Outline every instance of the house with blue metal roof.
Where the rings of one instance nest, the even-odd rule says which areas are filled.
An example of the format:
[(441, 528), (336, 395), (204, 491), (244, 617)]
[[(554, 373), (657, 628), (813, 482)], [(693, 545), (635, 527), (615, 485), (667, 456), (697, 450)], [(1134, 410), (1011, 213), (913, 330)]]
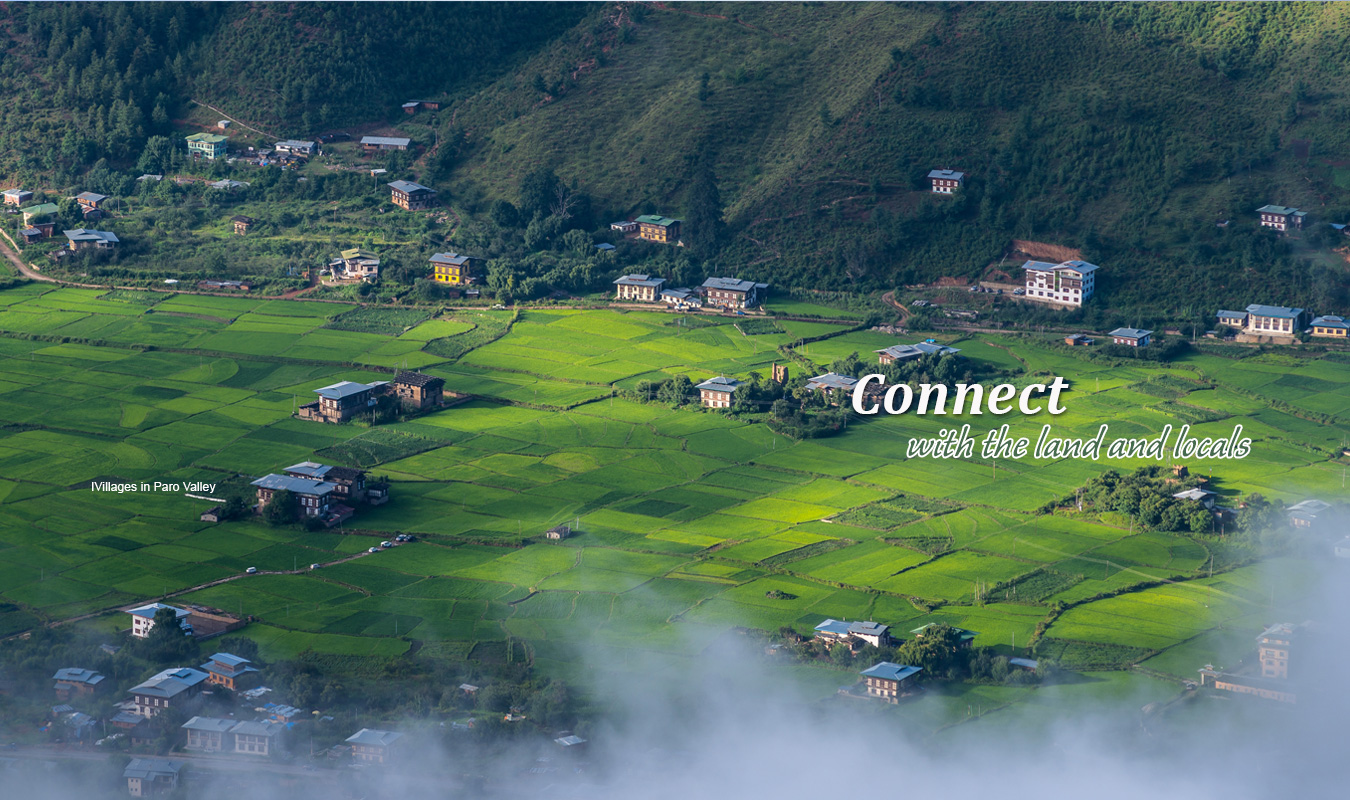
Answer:
[(908, 693), (915, 676), (922, 672), (922, 668), (882, 661), (859, 673), (863, 676), (867, 696), (880, 699), (895, 704), (902, 693)]
[(680, 288), (666, 289), (661, 292), (661, 299), (668, 309), (678, 310), (697, 309), (702, 307), (702, 297), (698, 290), (681, 287)]
[(406, 151), (410, 144), (410, 139), (402, 137), (368, 136), (363, 136), (360, 141), (363, 151), (368, 154), (381, 151)]
[(1108, 333), (1114, 344), (1136, 347), (1146, 347), (1149, 343), (1153, 331), (1135, 328), (1121, 327)]
[(1252, 304), (1245, 307), (1248, 315), (1244, 332), (1250, 335), (1292, 338), (1301, 328), (1305, 313), (1304, 309), (1256, 304)]
[(58, 699), (67, 700), (76, 695), (91, 695), (103, 688), (106, 684), (105, 676), (96, 671), (82, 668), (64, 668), (58, 670), (52, 678), (55, 682), (54, 687)]
[(722, 376), (718, 376), (698, 384), (695, 388), (699, 391), (701, 403), (704, 407), (713, 408), (729, 408), (732, 404), (735, 391), (742, 386), (744, 382)]
[(334, 423), (346, 422), (358, 414), (369, 413), (377, 406), (379, 397), (388, 391), (388, 381), (379, 381), (366, 384), (348, 381), (341, 382), (313, 390), (320, 400), (300, 406), (296, 415), (302, 419), (311, 419)]
[(170, 708), (182, 708), (196, 702), (209, 677), (207, 673), (193, 668), (177, 667), (164, 670), (129, 690), (133, 698), (136, 713), (143, 717), (152, 717)]
[(625, 301), (655, 302), (660, 299), (661, 288), (666, 279), (653, 277), (645, 274), (630, 274), (622, 276), (614, 281), (616, 288), (616, 300)]
[(701, 286), (701, 292), (705, 305), (735, 310), (753, 308), (759, 306), (767, 296), (768, 284), (734, 278), (720, 277), (707, 278)]
[(848, 622), (830, 618), (815, 626), (815, 638), (828, 642), (848, 642), (855, 640), (877, 647), (885, 646), (890, 643), (889, 626), (871, 621), (862, 621)]
[(910, 345), (906, 344), (892, 346), (875, 352), (879, 354), (879, 363), (883, 365), (917, 359), (930, 355), (945, 356), (960, 353), (960, 349), (947, 346), (932, 342), (921, 342)]
[(808, 379), (806, 388), (812, 391), (821, 392), (830, 402), (837, 402), (837, 395), (845, 395), (852, 391), (859, 379), (831, 372)]
[(931, 192), (936, 193), (951, 194), (963, 185), (965, 176), (963, 172), (949, 169), (934, 169), (929, 172), (927, 176), (930, 182)]
[(147, 797), (172, 792), (178, 785), (179, 776), (186, 762), (178, 760), (133, 758), (124, 769), (123, 778), (126, 780), (129, 794), (134, 797)]
[(387, 764), (395, 757), (395, 744), (403, 737), (403, 733), (364, 728), (344, 741), (351, 746), (353, 760), (360, 763)]
[(251, 688), (259, 681), (260, 672), (252, 666), (250, 660), (227, 653), (217, 653), (212, 655), (207, 663), (201, 665), (201, 669), (208, 673), (208, 682), (214, 685), (219, 685), (232, 691)]
[(1350, 321), (1335, 315), (1325, 315), (1314, 318), (1310, 324), (1310, 332), (1312, 336), (1346, 339), (1350, 334)]
[(430, 208), (436, 205), (436, 190), (411, 181), (398, 180), (387, 184), (391, 191), (391, 199), (394, 204), (406, 210), (422, 210)]
[(188, 620), (191, 611), (157, 602), (126, 610), (126, 613), (132, 616), (132, 624), (131, 635), (136, 638), (146, 638), (154, 625), (154, 618), (157, 612), (162, 609), (171, 609), (175, 614), (184, 635), (193, 635), (193, 629)]
[[(288, 492), (292, 495), (298, 511), (303, 517), (327, 518), (331, 511), (336, 507), (334, 494), (339, 487), (333, 482), (319, 481), (288, 475), (270, 474), (251, 482), (255, 486), (259, 511), (267, 506), (282, 492)], [(349, 516), (352, 509), (343, 506)]]

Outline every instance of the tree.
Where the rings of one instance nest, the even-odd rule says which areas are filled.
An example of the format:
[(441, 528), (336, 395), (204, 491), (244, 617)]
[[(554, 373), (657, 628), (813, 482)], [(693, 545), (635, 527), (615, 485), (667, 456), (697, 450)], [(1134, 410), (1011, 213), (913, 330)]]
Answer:
[(519, 211), (523, 218), (532, 218), (548, 215), (560, 182), (552, 169), (537, 169), (524, 177), (521, 181)]
[(1191, 532), (1196, 533), (1210, 533), (1213, 529), (1213, 513), (1197, 502), (1194, 507), (1187, 516), (1188, 527)]
[(506, 200), (499, 199), (491, 206), (490, 217), (499, 228), (516, 228), (519, 224), (520, 215), (515, 205)]
[(724, 228), (722, 203), (711, 163), (711, 157), (705, 157), (698, 167), (689, 190), (686, 204), (687, 212), (682, 238), (695, 255), (704, 259), (714, 258), (722, 243)]
[(269, 524), (276, 526), (286, 525), (295, 522), (297, 517), (296, 513), (297, 499), (290, 490), (282, 490), (274, 493), (264, 508), (264, 517)]
[(182, 662), (190, 659), (197, 652), (197, 645), (191, 634), (184, 631), (174, 608), (166, 607), (157, 610), (154, 616), (153, 626), (138, 648), (145, 658), (156, 663)]

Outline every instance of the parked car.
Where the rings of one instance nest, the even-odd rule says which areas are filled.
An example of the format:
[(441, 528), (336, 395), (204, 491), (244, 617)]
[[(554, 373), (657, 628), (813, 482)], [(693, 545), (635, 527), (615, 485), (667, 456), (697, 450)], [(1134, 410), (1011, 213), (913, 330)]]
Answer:
[(249, 567), (245, 570), (247, 574), (256, 574), (258, 571), (256, 567)]
[(392, 542), (386, 540), (381, 542), (380, 545), (381, 548), (389, 548), (393, 546)]
[(373, 554), (379, 552), (380, 548), (376, 547), (370, 547), (367, 552)]
[(309, 566), (310, 570), (315, 570), (319, 569), (321, 565), (318, 563), (313, 563)]
[(1014, 289), (1013, 294), (1019, 296), (1024, 295), (1026, 290), (1019, 288), (1018, 289)]

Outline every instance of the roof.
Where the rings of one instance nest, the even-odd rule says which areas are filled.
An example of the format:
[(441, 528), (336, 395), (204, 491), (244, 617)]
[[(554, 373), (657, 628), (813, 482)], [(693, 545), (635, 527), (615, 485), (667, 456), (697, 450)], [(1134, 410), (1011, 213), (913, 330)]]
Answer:
[(368, 136), (363, 136), (360, 142), (363, 146), (368, 144), (375, 145), (402, 146), (407, 147), (410, 143), (410, 139), (398, 137)]
[(380, 746), (387, 747), (403, 736), (403, 733), (364, 728), (344, 740), (350, 744), (358, 744), (370, 746)]
[(253, 218), (243, 215), (236, 215), (231, 218), (231, 221), (236, 222), (247, 224), (252, 224), (257, 221)]
[(863, 676), (895, 681), (902, 681), (922, 671), (919, 667), (904, 665), (883, 661), (861, 672)]
[(149, 618), (153, 618), (158, 610), (163, 609), (173, 609), (176, 613), (176, 617), (180, 619), (189, 615), (191, 613), (186, 609), (180, 608), (156, 602), (143, 606), (127, 610), (127, 613), (137, 616)]
[(1009, 658), (1009, 665), (1021, 667), (1034, 670), (1038, 668), (1039, 665), (1037, 660), (1018, 657)]
[(236, 721), (227, 719), (198, 716), (194, 716), (187, 722), (180, 726), (182, 729), (216, 733), (225, 733), (236, 725)]
[(402, 104), (401, 108), (416, 108), (421, 105), (420, 101), (411, 101)]
[(208, 673), (193, 668), (179, 667), (164, 670), (129, 690), (133, 694), (164, 698), (171, 698), (200, 684), (208, 679)]
[[(953, 626), (948, 626), (958, 633), (961, 641), (969, 641), (979, 634), (976, 632)], [(938, 624), (939, 623), (929, 623), (910, 631), (910, 633), (920, 637), (925, 630)]]
[(686, 299), (691, 296), (696, 296), (697, 293), (693, 290), (688, 288), (674, 288), (670, 289), (665, 289), (660, 293), (664, 297), (670, 297), (678, 299)]
[(1042, 272), (1053, 271), (1072, 271), (1084, 274), (1091, 273), (1100, 268), (1098, 266), (1078, 259), (1073, 259), (1056, 264), (1035, 260), (1028, 260), (1022, 265), (1025, 270)]
[(824, 633), (831, 633), (841, 635), (879, 636), (888, 630), (889, 626), (871, 621), (861, 621), (849, 622), (837, 620), (830, 618), (815, 626), (816, 631)]
[(285, 140), (275, 143), (274, 147), (277, 149), (315, 149), (315, 142), (311, 141), (295, 140)]
[(429, 261), (434, 264), (442, 264), (456, 266), (463, 266), (469, 263), (473, 257), (452, 252), (446, 252), (444, 253), (437, 253), (430, 257)]
[(1302, 315), (1304, 310), (1300, 308), (1281, 307), (1258, 304), (1251, 304), (1246, 307), (1247, 312), (1255, 316), (1279, 318), (1296, 318)]
[(123, 778), (150, 779), (162, 776), (176, 776), (187, 762), (162, 759), (143, 759), (137, 758), (130, 761), (125, 768), (123, 774)]
[(961, 180), (965, 177), (963, 172), (947, 169), (934, 169), (929, 172), (927, 178), (934, 178)]
[(94, 686), (102, 682), (106, 678), (97, 671), (81, 668), (65, 668), (57, 670), (52, 680), (76, 683), (81, 683)]
[(236, 724), (228, 731), (233, 734), (238, 734), (269, 737), (274, 736), (280, 733), (283, 726), (277, 724), (255, 721), (243, 721)]
[(722, 278), (716, 277), (708, 278), (701, 286), (705, 288), (744, 292), (748, 292), (756, 288), (768, 288), (768, 284), (758, 283), (750, 281), (733, 278)]
[(823, 387), (833, 389), (851, 389), (854, 385), (858, 383), (857, 379), (850, 376), (841, 375), (831, 372), (809, 379), (807, 383), (808, 387)]
[(614, 245), (609, 243), (602, 243), (595, 245), (595, 249), (602, 251), (608, 251), (616, 249)]
[(1298, 632), (1302, 626), (1291, 623), (1275, 623), (1266, 628), (1261, 634), (1256, 637), (1258, 641), (1269, 638), (1292, 639)]
[(386, 185), (396, 190), (411, 194), (418, 192), (430, 192), (435, 193), (435, 190), (414, 182), (403, 180), (396, 180)]
[(6, 196), (12, 196), (17, 197), (25, 195), (32, 196), (32, 191), (16, 188), (4, 190), (3, 194)]
[(435, 385), (444, 385), (444, 379), (439, 377), (418, 372), (401, 372), (396, 375), (394, 382), (400, 384), (419, 387), (423, 387)]
[(312, 480), (285, 475), (269, 474), (252, 482), (251, 485), (275, 491), (290, 491), (297, 494), (326, 496), (337, 488), (336, 484)]
[(59, 207), (53, 203), (40, 203), (20, 210), (29, 217), (36, 216), (41, 216), (51, 214), (55, 214), (59, 212)]
[(248, 187), (251, 183), (230, 179), (222, 179), (222, 180), (210, 183), (209, 186), (213, 188), (228, 189), (242, 187)]
[(108, 196), (93, 192), (82, 192), (76, 196), (76, 200), (84, 200), (96, 203), (108, 199)]
[(1141, 339), (1152, 334), (1154, 331), (1141, 329), (1123, 327), (1110, 331), (1108, 335), (1115, 337)]
[(1243, 311), (1233, 311), (1220, 309), (1215, 316), (1220, 319), (1245, 319), (1247, 312)]
[(236, 667), (251, 663), (249, 659), (222, 652), (223, 653), (216, 653), (210, 656), (210, 661), (231, 667)]
[(296, 473), (315, 480), (323, 479), (333, 467), (315, 462), (306, 461), (285, 468), (285, 473)]
[(636, 218), (634, 221), (639, 224), (648, 224), (663, 227), (667, 227), (680, 222), (680, 220), (659, 215), (643, 215)]
[(345, 260), (360, 259), (374, 259), (378, 260), (378, 255), (360, 248), (350, 248), (340, 252), (341, 258)]
[(884, 353), (898, 359), (913, 357), (916, 353), (920, 355), (949, 355), (959, 353), (960, 349), (929, 342), (919, 342), (911, 345), (905, 344), (897, 345), (876, 351), (878, 353)]
[(1325, 315), (1314, 318), (1311, 324), (1315, 326), (1338, 328), (1350, 328), (1350, 322), (1339, 316), (1333, 315)]
[(1286, 207), (1278, 205), (1266, 205), (1257, 209), (1257, 213), (1269, 213), (1281, 215), (1290, 215), (1299, 213), (1297, 208), (1291, 207)]
[(1329, 503), (1316, 499), (1308, 499), (1287, 507), (1286, 511), (1292, 513), (1306, 514), (1315, 515), (1324, 511), (1331, 507)]
[(218, 144), (228, 142), (228, 137), (222, 134), (202, 133), (195, 133), (185, 137), (188, 142), (200, 142), (212, 144)]
[(1172, 494), (1172, 498), (1180, 499), (1202, 501), (1207, 497), (1216, 495), (1218, 493), (1199, 487), (1198, 487)]
[(43, 232), (39, 228), (33, 227), (28, 227), (21, 230), (19, 234), (26, 236), (39, 235)]
[(341, 382), (314, 390), (315, 393), (326, 399), (338, 400), (367, 391), (381, 384), (366, 384), (349, 381), (341, 381)]
[(734, 379), (719, 376), (710, 379), (699, 384), (695, 387), (696, 389), (727, 393), (732, 393), (743, 383)]
[(575, 735), (570, 735), (558, 738), (554, 738), (554, 742), (564, 747), (578, 746), (586, 743), (588, 740)]
[(101, 241), (105, 242), (118, 243), (119, 241), (116, 235), (111, 232), (86, 229), (76, 229), (63, 231), (64, 235), (72, 242), (97, 242)]
[(633, 274), (622, 276), (614, 281), (614, 285), (644, 286), (649, 287), (658, 288), (665, 282), (665, 278), (653, 278), (645, 274)]

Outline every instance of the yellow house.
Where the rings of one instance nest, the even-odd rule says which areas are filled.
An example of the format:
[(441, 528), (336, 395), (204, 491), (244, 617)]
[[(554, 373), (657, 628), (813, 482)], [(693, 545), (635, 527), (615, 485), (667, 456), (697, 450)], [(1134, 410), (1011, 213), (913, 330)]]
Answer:
[(1315, 318), (1311, 323), (1311, 332), (1313, 336), (1337, 338), (1344, 339), (1350, 337), (1350, 322), (1341, 317), (1332, 315), (1326, 315)]
[(482, 267), (483, 259), (452, 253), (436, 253), (429, 260), (433, 268), (433, 278), (437, 282), (455, 285), (467, 285), (475, 283), (479, 279)]

